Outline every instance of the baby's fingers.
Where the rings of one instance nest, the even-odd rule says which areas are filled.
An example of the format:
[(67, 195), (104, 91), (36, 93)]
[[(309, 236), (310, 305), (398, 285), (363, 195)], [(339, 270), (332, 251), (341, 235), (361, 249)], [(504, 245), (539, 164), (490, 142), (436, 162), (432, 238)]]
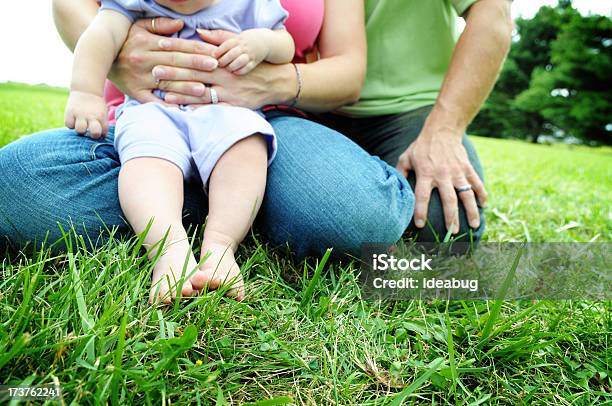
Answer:
[(249, 56), (246, 54), (242, 54), (231, 63), (228, 68), (231, 72), (236, 72), (243, 68), (244, 68), (249, 64), (250, 60)]
[(213, 56), (214, 57), (218, 59), (229, 51), (234, 48), (238, 45), (238, 42), (236, 38), (232, 38), (226, 41), (225, 41), (214, 51)]
[(242, 55), (242, 49), (238, 47), (235, 47), (230, 50), (224, 55), (219, 60), (219, 66), (223, 68), (226, 67)]
[(71, 112), (67, 112), (65, 115), (65, 124), (67, 128), (74, 129), (75, 127), (75, 116)]
[(237, 300), (238, 301), (243, 301), (245, 298), (245, 291), (244, 282), (242, 278), (242, 276), (240, 276), (239, 280), (234, 281), (232, 285), (232, 287), (228, 293), (228, 296), (233, 298)]
[(109, 125), (108, 120), (106, 116), (103, 116), (101, 120), (100, 121), (102, 128), (102, 136), (106, 136), (108, 133), (109, 129)]
[(243, 301), (245, 297), (245, 293), (244, 280), (241, 273), (237, 273), (231, 272), (223, 281), (221, 286), (223, 286), (227, 288), (226, 296), (234, 299), (238, 301)]
[(163, 304), (167, 305), (172, 303), (172, 297), (169, 291), (167, 290), (161, 291), (163, 290), (152, 289), (150, 293), (149, 300), (149, 304)]
[(74, 130), (79, 134), (85, 134), (87, 130), (88, 124), (86, 119), (82, 117), (77, 117), (76, 120)]
[(150, 304), (170, 304), (172, 301), (172, 296), (170, 292), (169, 288), (166, 282), (162, 279), (153, 285), (150, 290), (149, 301)]
[(250, 61), (247, 65), (240, 69), (234, 72), (236, 75), (245, 75), (252, 71), (256, 66), (255, 62), (251, 61)]
[(92, 139), (97, 139), (101, 138), (103, 134), (103, 130), (102, 125), (97, 119), (91, 119), (89, 120), (88, 121), (88, 130), (90, 135)]

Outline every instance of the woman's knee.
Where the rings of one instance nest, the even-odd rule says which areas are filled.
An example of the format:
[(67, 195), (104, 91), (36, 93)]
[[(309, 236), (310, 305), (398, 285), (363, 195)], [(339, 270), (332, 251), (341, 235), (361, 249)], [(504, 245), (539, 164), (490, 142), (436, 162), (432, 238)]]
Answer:
[[(353, 232), (347, 236), (345, 250), (351, 253), (355, 253), (360, 250), (363, 244), (370, 243), (394, 244), (402, 237), (412, 218), (415, 200), (413, 191), (408, 183), (395, 169), (376, 157), (370, 157), (374, 164), (372, 170), (357, 179), (360, 184), (359, 188), (348, 185), (344, 195), (347, 200), (347, 206), (351, 202), (357, 202), (353, 209), (351, 223), (344, 225)], [(338, 208), (336, 215), (340, 219), (343, 215), (344, 208)]]
[(116, 202), (116, 178), (118, 171), (118, 164), (115, 159), (112, 143), (95, 141), (76, 136), (72, 130), (58, 129), (31, 135), (0, 149), (0, 173), (7, 175), (0, 178), (0, 232), (2, 236), (18, 243), (34, 240), (40, 241), (47, 238), (51, 241), (61, 237), (60, 225), (65, 229), (73, 228), (83, 231), (98, 231), (106, 226), (122, 225), (121, 213)]
[[(264, 203), (264, 215), (265, 227), (272, 240), (279, 244), (287, 244), (299, 257), (322, 254), (327, 248), (333, 248), (336, 254), (345, 254), (358, 255), (364, 243), (385, 243), (391, 245), (399, 240), (407, 227), (412, 215), (412, 198), (408, 194), (404, 203), (399, 203), (397, 191), (390, 190), (367, 193), (353, 189), (342, 188), (335, 184), (337, 195), (333, 196), (328, 190), (317, 188), (310, 191), (307, 199), (296, 199), (289, 190), (271, 190)], [(278, 201), (272, 203), (268, 200), (282, 198), (282, 203)]]
[(399, 240), (412, 216), (414, 197), (410, 187), (397, 171), (376, 158), (372, 157), (355, 144), (340, 134), (314, 123), (288, 121), (275, 126), (279, 139), (279, 150), (275, 161), (270, 168), (266, 193), (259, 222), (273, 241), (280, 244), (289, 243), (290, 247), (298, 256), (317, 255), (332, 247), (336, 252), (358, 255), (364, 243), (379, 242), (392, 244)]

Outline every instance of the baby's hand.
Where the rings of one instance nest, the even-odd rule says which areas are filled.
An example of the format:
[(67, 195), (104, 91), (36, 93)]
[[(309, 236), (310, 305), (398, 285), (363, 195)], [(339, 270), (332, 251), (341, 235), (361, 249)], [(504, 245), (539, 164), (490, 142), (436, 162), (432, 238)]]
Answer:
[(272, 31), (268, 29), (253, 29), (244, 31), (238, 35), (222, 43), (215, 52), (213, 56), (219, 60), (219, 67), (225, 68), (234, 73), (240, 75), (244, 75), (250, 72), (266, 58), (270, 52), (269, 39)]
[(97, 95), (85, 92), (75, 91), (71, 91), (68, 101), (65, 114), (65, 125), (71, 129), (75, 129), (77, 133), (84, 134), (88, 132), (93, 139), (98, 139), (104, 136), (108, 132), (107, 115), (107, 109), (103, 98)]

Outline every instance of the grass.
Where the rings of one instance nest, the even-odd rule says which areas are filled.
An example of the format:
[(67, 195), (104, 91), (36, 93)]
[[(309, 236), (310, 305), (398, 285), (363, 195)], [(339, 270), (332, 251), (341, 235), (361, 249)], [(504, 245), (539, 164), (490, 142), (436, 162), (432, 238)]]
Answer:
[[(168, 309), (149, 306), (146, 302), (151, 270), (135, 239), (122, 243), (111, 242), (95, 252), (87, 252), (75, 236), (66, 235), (73, 247), (68, 254), (26, 253), (2, 260), (0, 287), (0, 383), (53, 383), (56, 379), (63, 385), (66, 404), (118, 404), (240, 404), (248, 402), (263, 405), (294, 403), (318, 405), (431, 403), (468, 405), (489, 404), (600, 404), (612, 401), (610, 342), (611, 338), (611, 302), (557, 301), (517, 302), (447, 301), (362, 302), (354, 265), (312, 260), (304, 264), (294, 264), (254, 237), (240, 252), (250, 296), (241, 304), (212, 293)], [(612, 150), (532, 145), (521, 142), (476, 138), (485, 167), (490, 195), (487, 238), (491, 241), (612, 241)], [(61, 125), (65, 93), (57, 90), (0, 84), (0, 146), (25, 133)]]
[(0, 145), (5, 145), (19, 136), (50, 128), (55, 128), (63, 126), (63, 113), (68, 92), (64, 89), (39, 86), (25, 86), (13, 83), (6, 84), (0, 84)]
[(491, 241), (612, 241), (612, 152), (612, 148), (592, 148), (580, 146), (559, 145), (551, 146), (530, 144), (526, 142), (473, 137), (484, 164), (488, 191), (492, 197), (487, 217), (488, 225), (486, 238)]

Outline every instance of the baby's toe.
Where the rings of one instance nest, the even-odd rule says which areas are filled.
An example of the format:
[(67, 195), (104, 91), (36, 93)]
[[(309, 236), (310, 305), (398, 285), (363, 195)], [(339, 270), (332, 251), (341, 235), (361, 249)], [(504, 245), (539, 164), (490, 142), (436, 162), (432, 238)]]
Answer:
[(201, 268), (194, 276), (195, 279), (197, 277), (196, 283), (192, 278), (192, 284), (196, 285), (196, 289), (200, 290), (206, 287), (210, 290), (218, 289), (221, 285), (222, 281), (220, 273), (217, 269), (213, 268)]
[(157, 286), (152, 287), (150, 293), (149, 304), (156, 304), (163, 303), (167, 304), (171, 303), (172, 298), (167, 288), (161, 285), (159, 286), (155, 285)]
[(244, 300), (245, 296), (244, 279), (243, 281), (242, 275), (238, 273), (230, 276), (226, 282), (231, 288), (228, 292), (228, 296), (240, 301)]
[(228, 292), (228, 296), (235, 299), (240, 302), (244, 300), (245, 298), (245, 291), (243, 283), (239, 286), (235, 286), (237, 285), (235, 284), (232, 289)]
[(183, 283), (183, 285), (181, 291), (181, 295), (184, 297), (188, 296), (192, 296), (194, 292), (194, 289), (192, 284), (189, 280), (185, 280)]
[(206, 273), (201, 270), (197, 270), (194, 274), (190, 280), (193, 289), (198, 290), (202, 290), (206, 285), (207, 280), (207, 276)]

